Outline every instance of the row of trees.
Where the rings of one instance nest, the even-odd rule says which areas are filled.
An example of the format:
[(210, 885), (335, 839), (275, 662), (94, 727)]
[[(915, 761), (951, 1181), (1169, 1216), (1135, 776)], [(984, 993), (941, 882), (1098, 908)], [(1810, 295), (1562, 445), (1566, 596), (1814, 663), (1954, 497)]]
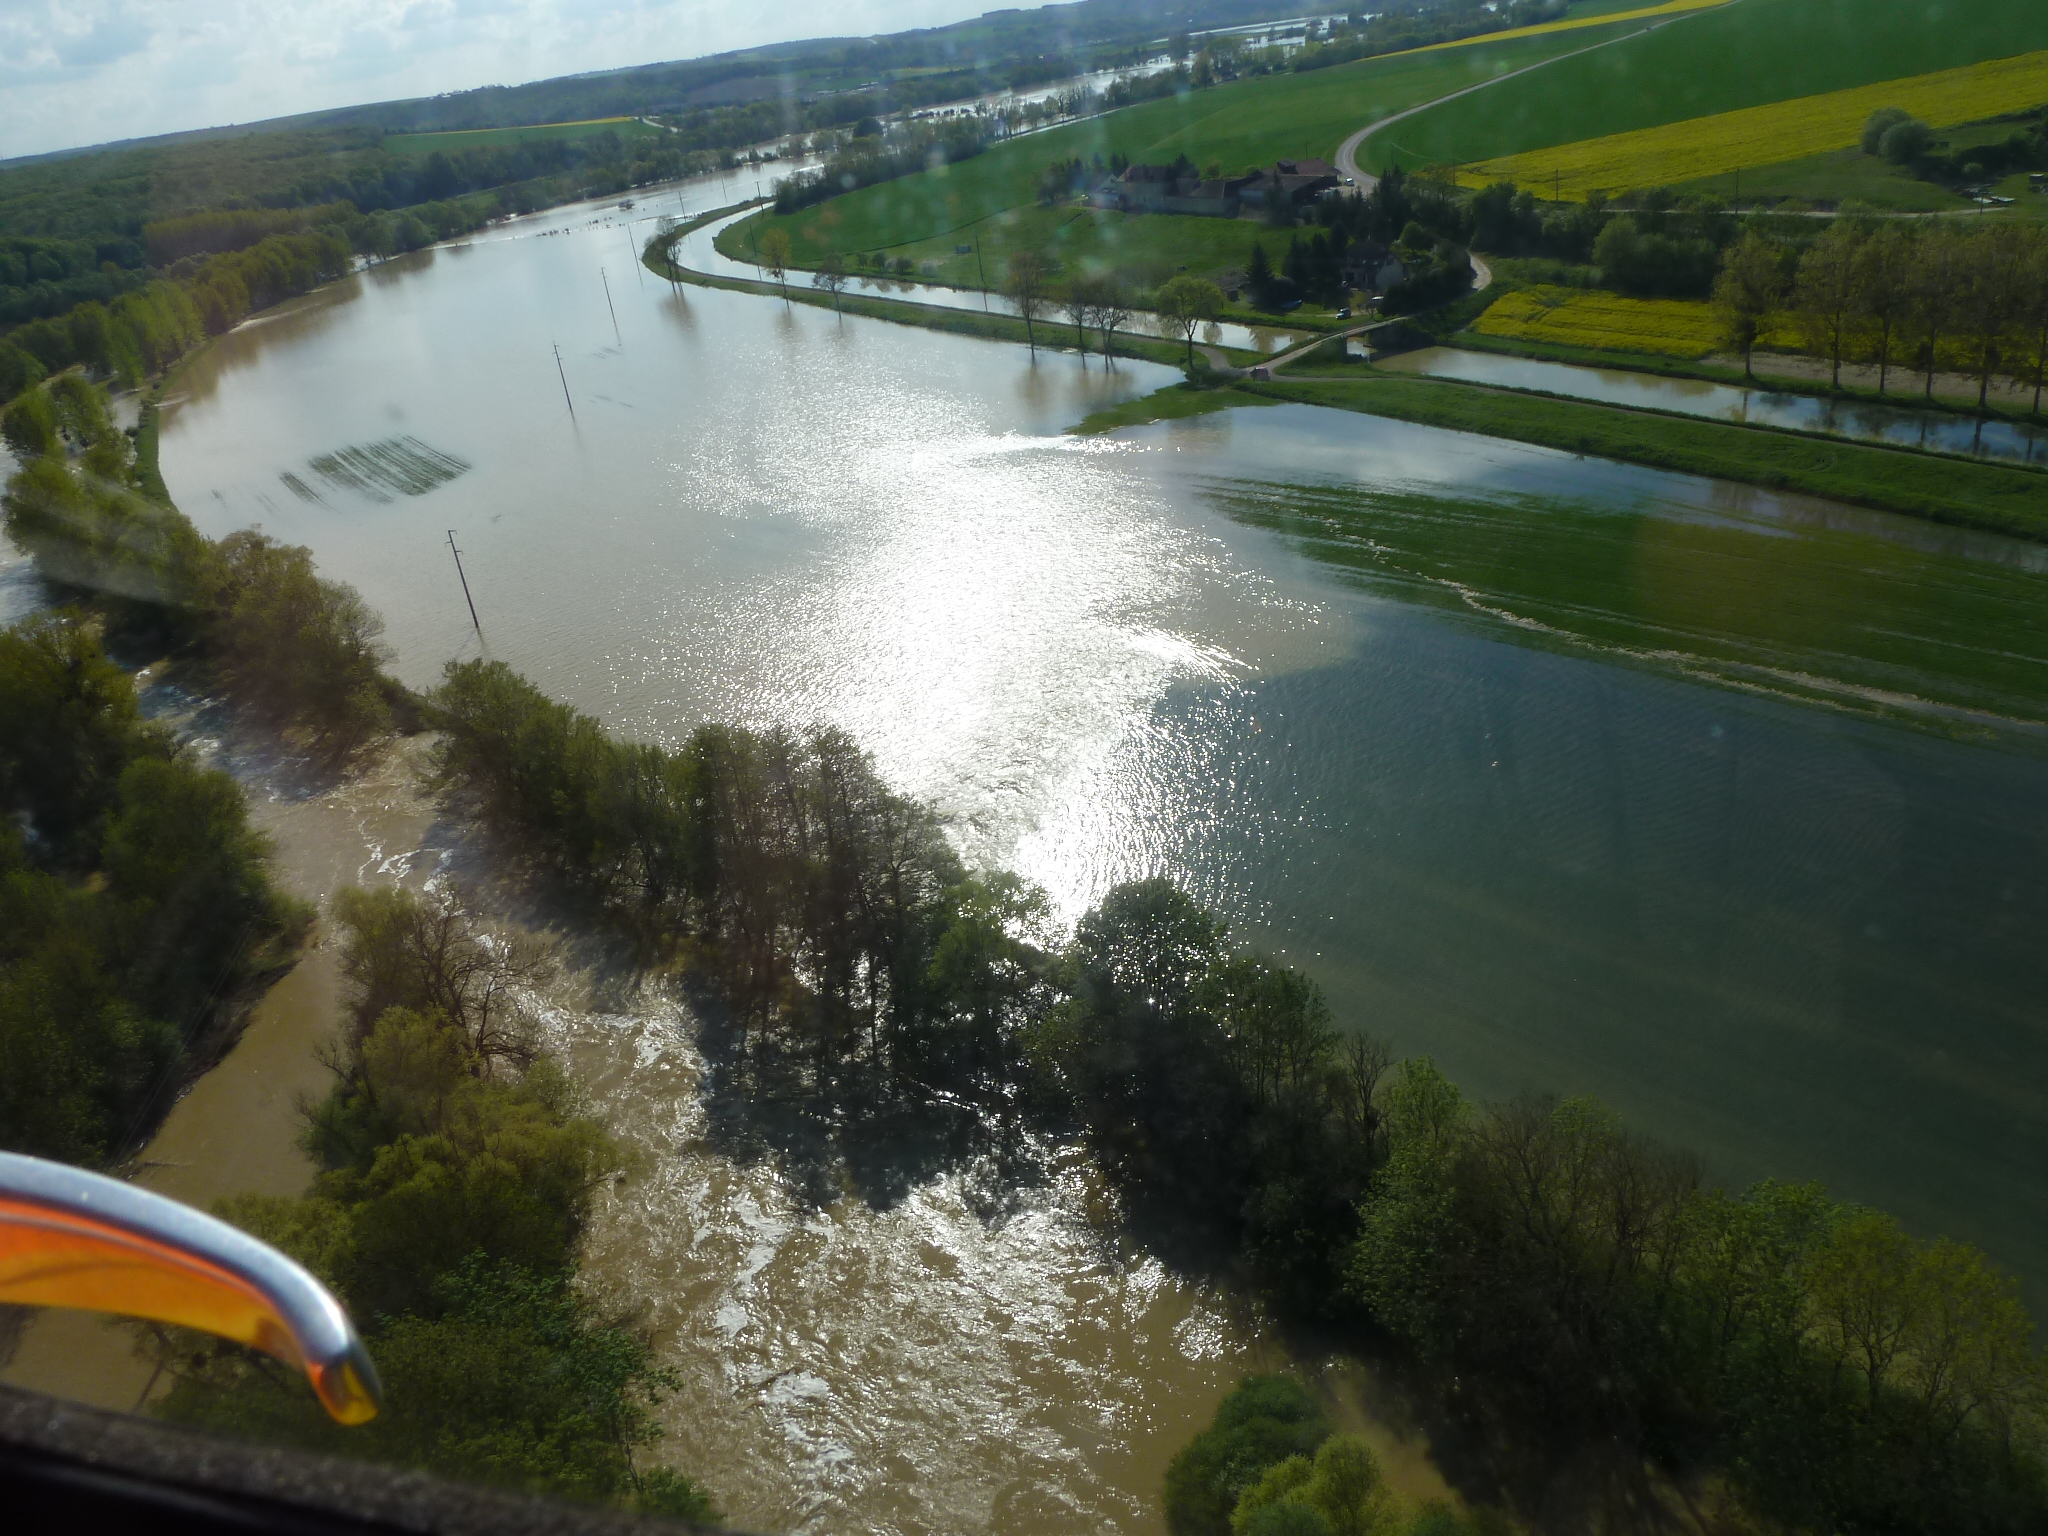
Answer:
[(1986, 407), (1994, 378), (2031, 390), (2037, 414), (2048, 375), (2048, 232), (2034, 225), (1945, 221), (1861, 221), (1839, 218), (1800, 252), (1752, 231), (1725, 252), (1713, 293), (1731, 344), (1743, 353), (1747, 370), (1758, 342), (1788, 340), (1830, 364), (1832, 383), (1838, 388), (1844, 362), (1875, 366), (1882, 395), (1895, 368), (1919, 371), (1930, 399), (1936, 372), (1962, 373), (1977, 382), (1979, 408)]
[[(1116, 333), (1127, 326), (1137, 311), (1137, 300), (1118, 278), (1109, 274), (1078, 274), (1061, 282), (1053, 277), (1051, 264), (1033, 251), (1020, 251), (1008, 258), (1005, 292), (1027, 328), (1028, 341), (1035, 355), (1035, 326), (1049, 312), (1061, 313), (1075, 328), (1077, 347), (1086, 358), (1088, 332), (1099, 331), (1104, 359), (1111, 357)], [(1205, 325), (1221, 315), (1225, 295), (1214, 283), (1184, 272), (1168, 279), (1145, 297), (1150, 310), (1187, 345), (1187, 366), (1193, 367), (1193, 336)]]

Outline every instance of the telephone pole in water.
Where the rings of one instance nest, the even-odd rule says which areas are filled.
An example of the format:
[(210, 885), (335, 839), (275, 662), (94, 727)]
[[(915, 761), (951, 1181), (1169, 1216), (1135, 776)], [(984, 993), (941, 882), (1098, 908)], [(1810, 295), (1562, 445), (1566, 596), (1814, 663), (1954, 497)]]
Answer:
[(455, 544), (455, 530), (448, 530), (448, 541), (458, 569), (458, 574), (476, 633), (481, 638), (480, 625), (461, 562), (459, 549)]
[(601, 279), (607, 299), (608, 308), (614, 325), (615, 333), (615, 340), (622, 344), (622, 339), (616, 318), (616, 313), (609, 290), (608, 277), (601, 266)]
[(565, 396), (565, 402), (568, 406), (570, 416), (574, 419), (573, 401), (570, 396), (566, 383), (566, 377), (560, 357), (558, 344), (555, 344), (553, 349)]

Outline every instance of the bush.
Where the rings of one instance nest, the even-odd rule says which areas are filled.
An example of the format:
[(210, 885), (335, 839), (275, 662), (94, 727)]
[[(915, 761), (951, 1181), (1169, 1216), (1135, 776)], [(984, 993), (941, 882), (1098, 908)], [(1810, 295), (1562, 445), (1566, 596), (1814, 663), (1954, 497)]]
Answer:
[(1896, 125), (1910, 121), (1912, 115), (1901, 107), (1881, 107), (1870, 114), (1861, 132), (1860, 145), (1862, 152), (1867, 155), (1877, 155), (1881, 153), (1883, 140), (1887, 132)]
[(1879, 141), (1879, 153), (1887, 160), (1896, 165), (1910, 165), (1921, 159), (1933, 148), (1934, 132), (1926, 123), (1909, 118), (1895, 123), (1885, 129)]
[(1312, 1455), (1331, 1431), (1303, 1383), (1290, 1375), (1248, 1377), (1222, 1401), (1211, 1424), (1175, 1456), (1165, 1475), (1165, 1513), (1171, 1536), (1234, 1536), (1233, 1517), (1243, 1499), (1270, 1467)]

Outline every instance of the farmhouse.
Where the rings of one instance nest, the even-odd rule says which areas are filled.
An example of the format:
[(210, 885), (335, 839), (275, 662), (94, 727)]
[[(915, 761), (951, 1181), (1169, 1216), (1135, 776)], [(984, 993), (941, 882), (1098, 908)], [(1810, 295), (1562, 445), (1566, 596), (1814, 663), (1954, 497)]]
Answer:
[(1104, 181), (1090, 197), (1094, 205), (1129, 212), (1170, 213), (1233, 217), (1239, 212), (1238, 190), (1251, 178), (1201, 179), (1185, 161), (1172, 165), (1131, 165), (1119, 176)]
[(1333, 166), (1319, 159), (1278, 160), (1272, 167), (1260, 170), (1244, 179), (1239, 195), (1242, 202), (1261, 208), (1270, 208), (1282, 202), (1301, 204), (1310, 201), (1323, 192), (1339, 187), (1343, 181)]
[(1247, 210), (1265, 210), (1285, 201), (1300, 204), (1342, 183), (1329, 163), (1318, 160), (1281, 160), (1268, 168), (1252, 170), (1240, 176), (1203, 179), (1184, 158), (1172, 165), (1131, 165), (1120, 174), (1103, 181), (1089, 197), (1095, 206), (1130, 212), (1165, 213), (1235, 217)]

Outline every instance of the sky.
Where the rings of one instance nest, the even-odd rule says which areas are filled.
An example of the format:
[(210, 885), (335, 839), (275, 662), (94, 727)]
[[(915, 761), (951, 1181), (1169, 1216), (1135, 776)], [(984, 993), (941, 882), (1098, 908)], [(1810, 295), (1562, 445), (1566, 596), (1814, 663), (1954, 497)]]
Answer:
[(947, 23), (978, 15), (1000, 0), (787, 0), (765, 7), (724, 0), (0, 0), (0, 159), (133, 137), (258, 120), (306, 111), (691, 57), (770, 42), (819, 36), (864, 35)]

